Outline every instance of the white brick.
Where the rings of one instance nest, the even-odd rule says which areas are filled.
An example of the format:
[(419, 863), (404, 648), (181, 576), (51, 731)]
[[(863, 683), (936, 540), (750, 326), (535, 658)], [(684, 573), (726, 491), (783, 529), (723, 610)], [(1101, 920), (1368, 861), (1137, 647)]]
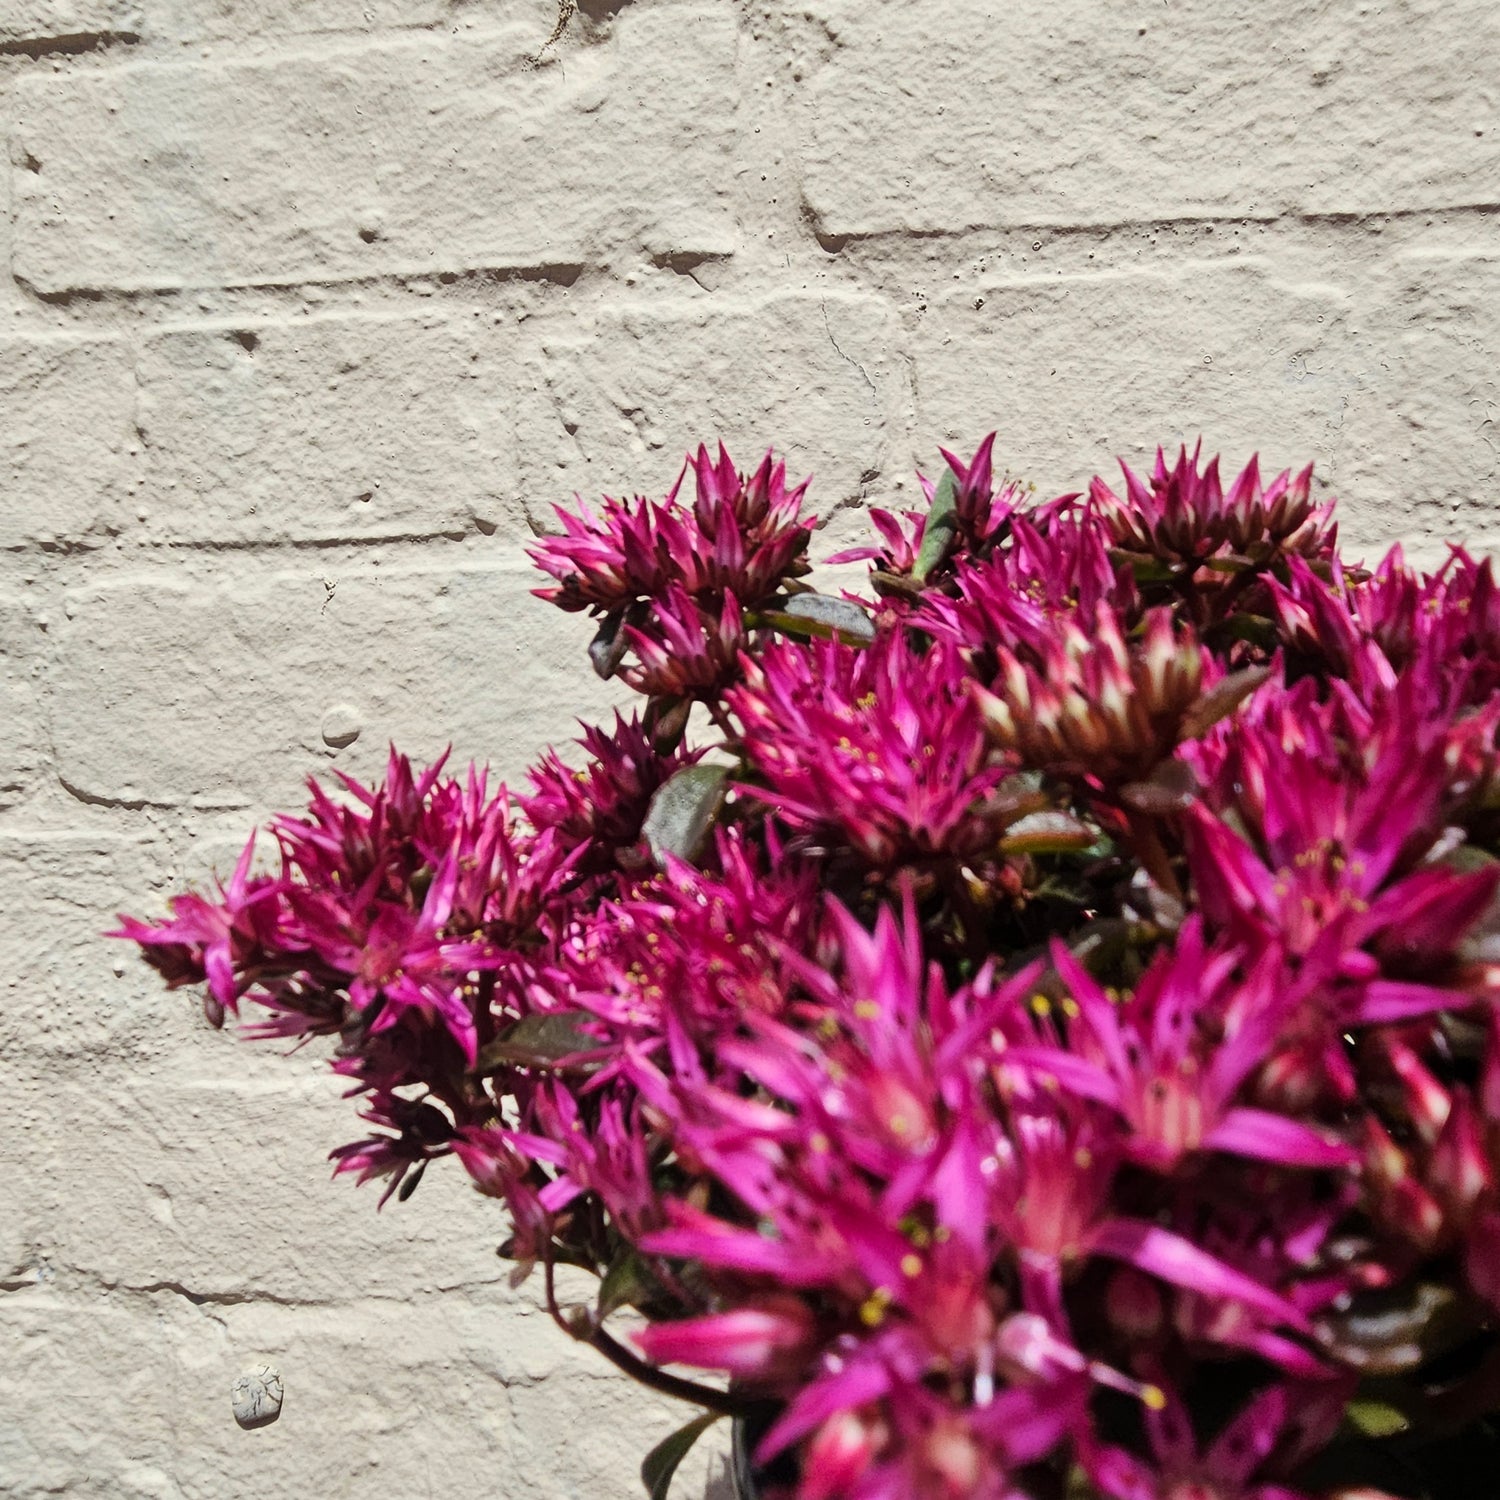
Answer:
[(139, 419), (145, 444), (147, 535), (221, 541), (318, 539), (464, 532), (478, 520), (493, 530), (515, 490), (509, 354), (504, 336), (492, 329), (488, 339), (434, 320), (318, 319), (181, 330), (147, 339), (139, 362)]
[(35, 681), (39, 665), (38, 630), (28, 611), (18, 603), (0, 600), (0, 809), (18, 803), (38, 781), (43, 765), (42, 735)]
[(939, 13), (906, 0), (820, 0), (817, 8), (841, 46), (808, 86), (798, 109), (807, 199), (826, 233), (842, 235), (994, 225), (1105, 224), (1198, 215), (1265, 216), (1287, 213), (1378, 213), (1440, 205), (1493, 202), (1500, 165), (1488, 74), (1474, 59), (1500, 55), (1500, 12), (1487, 0), (1416, 0), (1373, 6), (1354, 0), (1229, 10), (1220, 0), (1186, 0), (1166, 8), (1090, 0), (1068, 5), (995, 5), (992, 0), (948, 0)]
[(576, 716), (600, 716), (610, 699), (586, 663), (587, 624), (530, 596), (541, 575), (514, 565), (406, 571), (369, 566), (349, 572), (299, 570), (208, 587), (165, 575), (138, 575), (81, 589), (71, 596), (50, 679), (51, 728), (61, 777), (84, 796), (129, 803), (296, 801), (302, 776), (328, 763), (320, 726), (329, 707), (345, 703), (358, 711), (364, 730), (337, 763), (358, 773), (379, 773), (389, 740), (415, 756), (435, 756), (451, 740), (458, 763), (475, 756), (516, 774), (552, 740), (571, 737)]
[[(378, 775), (390, 737), (422, 759), (446, 744), (512, 774), (612, 699), (586, 668), (587, 623), (530, 599), (519, 525), (570, 494), (665, 489), (688, 443), (723, 435), (743, 463), (774, 442), (823, 514), (852, 497), (902, 507), (911, 470), (998, 427), (1001, 461), (1053, 494), (1181, 437), (1277, 466), (1313, 458), (1342, 507), (1349, 555), (1370, 555), (1398, 532), (1432, 563), (1449, 535), (1498, 551), (1500, 279), (1492, 73), (1500, 14), (1488, 0), (999, 4), (994, 0), (583, 0), (565, 38), (534, 68), (556, 0), (11, 0), (0, 4), (0, 110), (11, 166), (1, 185), (0, 290), (0, 1202), (0, 1494), (90, 1500), (635, 1495), (641, 1453), (681, 1419), (563, 1338), (494, 1256), (505, 1215), (440, 1165), (406, 1206), (329, 1179), (328, 1150), (361, 1130), (317, 1046), (293, 1055), (209, 1031), (193, 994), (168, 993), (129, 949), (98, 937), (120, 908), (146, 916), (229, 865), (251, 822), (302, 804), (304, 773)], [(242, 1433), (229, 1416), (230, 1380), (262, 1359), (282, 1369), (288, 1402), (276, 1426)], [(673, 1494), (726, 1500), (720, 1428)], [(854, 543), (854, 507), (836, 514), (814, 552)]]
[(1180, 274), (1130, 273), (980, 282), (931, 303), (915, 336), (921, 465), (930, 473), (939, 441), (971, 451), (985, 432), (997, 428), (996, 460), (1049, 495), (1084, 486), (1091, 472), (1116, 473), (1113, 456), (1145, 461), (1158, 443), (1170, 446), (1202, 436), (1206, 452), (1222, 451), (1226, 462), (1242, 462), (1255, 449), (1275, 468), (1316, 460), (1327, 466), (1335, 453), (1344, 392), (1331, 383), (1309, 379), (1308, 371), (1328, 368), (1324, 346), (1339, 339), (1348, 299), (1328, 285), (1287, 283), (1256, 264), (1221, 262), (1185, 266)]
[(669, 251), (720, 253), (733, 245), (726, 193), (732, 120), (734, 18), (725, 9), (669, 6), (621, 16), (610, 41), (560, 68), (533, 70), (534, 27), (454, 40), (438, 37), (373, 46), (320, 58), (291, 57), (241, 65), (154, 65), (22, 80), (17, 143), (41, 168), (17, 175), (15, 270), (43, 294), (77, 289), (237, 285), (596, 263), (621, 246), (646, 244)]
[(159, 987), (121, 981), (114, 968), (136, 962), (124, 945), (107, 943), (101, 936), (121, 910), (147, 909), (162, 901), (160, 870), (140, 838), (92, 830), (0, 832), (0, 910), (27, 913), (27, 920), (0, 924), (0, 970), (5, 977), (0, 1000), (0, 1051), (12, 1058), (29, 1057), (52, 1067), (94, 1066), (100, 1056), (130, 1054), (150, 1057), (162, 1044), (161, 1015), (182, 1008), (177, 1000), (164, 997)]
[[(147, 1294), (95, 1291), (84, 1300), (45, 1286), (9, 1295), (0, 1304), (0, 1336), (15, 1355), (0, 1367), (0, 1489), (13, 1500), (35, 1500), (64, 1491), (83, 1500), (162, 1500), (166, 1497), (425, 1495), (443, 1489), (554, 1500), (630, 1493), (641, 1456), (690, 1413), (647, 1394), (582, 1350), (542, 1384), (509, 1372), (507, 1352), (519, 1339), (568, 1344), (561, 1332), (518, 1316), (503, 1295), (480, 1304), (463, 1297), (365, 1303), (354, 1311), (256, 1304), (199, 1307), (171, 1290)], [(286, 1392), (280, 1420), (250, 1433), (235, 1427), (228, 1389), (241, 1370), (262, 1363), (276, 1365)], [(701, 1496), (715, 1433), (673, 1492)], [(108, 1395), (104, 1410), (79, 1394), (80, 1368)], [(128, 1440), (100, 1448), (104, 1421), (130, 1434)]]
[[(15, 1135), (0, 1151), (0, 1172), (16, 1179), (7, 1192), (7, 1211), (27, 1264), (0, 1273), (25, 1280), (37, 1266), (74, 1267), (103, 1284), (140, 1287), (175, 1280), (209, 1297), (334, 1302), (378, 1295), (398, 1299), (502, 1280), (508, 1268), (493, 1252), (509, 1232), (502, 1205), (475, 1192), (456, 1161), (433, 1164), (411, 1200), (376, 1211), (381, 1188), (331, 1178), (330, 1150), (370, 1133), (324, 1060), (330, 1043), (319, 1042), (288, 1059), (285, 1046), (247, 1042), (195, 1020), (188, 1034), (173, 1019), (163, 1024), (156, 1054), (92, 1059), (88, 1070), (71, 1071), (62, 1058), (36, 1060), (45, 1088), (13, 1088)], [(192, 1016), (197, 997), (182, 991), (160, 999), (160, 1008)], [(17, 1170), (40, 1158), (52, 1164), (44, 1175)], [(120, 957), (146, 971), (119, 943)]]
[(0, 338), (0, 550), (32, 544), (98, 540), (127, 486), (135, 437), (133, 426), (134, 389), (128, 348), (108, 339)]
[(290, 35), (329, 32), (357, 32), (433, 25), (441, 21), (447, 8), (440, 0), (194, 0), (188, 5), (179, 0), (140, 0), (144, 14), (144, 28), (151, 39), (189, 40), (231, 38), (275, 45)]
[(1398, 258), (1385, 272), (1360, 279), (1347, 355), (1339, 369), (1318, 376), (1340, 380), (1347, 412), (1337, 437), (1340, 493), (1347, 496), (1352, 523), (1344, 528), (1352, 556), (1365, 549), (1372, 555), (1402, 535), (1428, 565), (1441, 564), (1450, 540), (1489, 549), (1500, 547), (1500, 520), (1494, 504), (1500, 473), (1500, 258), (1416, 252)]
[(549, 501), (571, 496), (665, 491), (689, 448), (722, 439), (741, 468), (753, 466), (769, 446), (787, 459), (790, 477), (813, 476), (809, 507), (824, 514), (867, 491), (884, 469), (893, 428), (903, 426), (907, 401), (899, 326), (887, 306), (876, 297), (807, 293), (756, 299), (702, 299), (677, 308), (620, 308), (592, 322), (586, 330), (548, 328), (541, 333), (535, 384), (547, 402), (523, 407), (521, 455), (527, 500), (535, 523), (556, 527)]

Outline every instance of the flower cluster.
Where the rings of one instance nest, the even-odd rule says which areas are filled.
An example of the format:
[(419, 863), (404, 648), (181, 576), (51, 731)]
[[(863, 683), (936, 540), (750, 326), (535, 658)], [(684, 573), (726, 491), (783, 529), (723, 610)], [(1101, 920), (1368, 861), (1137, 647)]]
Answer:
[[(252, 1037), (336, 1037), (334, 1060), (374, 1131), (334, 1152), (338, 1168), (410, 1193), (429, 1158), (451, 1155), (509, 1214), (504, 1254), (542, 1276), (558, 1324), (649, 1385), (743, 1420), (763, 1491), (806, 1500), (1349, 1500), (1469, 1496), (1500, 1411), (1500, 608), (1491, 567), (1461, 551), (1427, 575), (1393, 552), (1370, 571), (1343, 559), (1308, 471), (1264, 481), (1254, 460), (1229, 485), (1195, 452), (1043, 504), (993, 474), (993, 437), (967, 462), (952, 455), (915, 516), (876, 512), (870, 599), (822, 597), (803, 582), (811, 523), (773, 459), (742, 475), (724, 453), (690, 456), (697, 498), (603, 502), (536, 547), (550, 602), (599, 617), (592, 662), (646, 695), (644, 714), (585, 732), (579, 757), (547, 752), (521, 793), (391, 759), (383, 786), (314, 789), (309, 813), (273, 823), (279, 861), (259, 871), (252, 845), (220, 889), (177, 896), (166, 920), (121, 925), (170, 985), (203, 984), (210, 1020), (244, 1012)], [(552, 1270), (565, 1262), (600, 1278), (592, 1306), (562, 1307)]]
[[(557, 508), (564, 534), (541, 541), (531, 552), (538, 566), (558, 581), (537, 594), (569, 611), (589, 609), (602, 619), (591, 653), (596, 669), (606, 678), (618, 671), (635, 691), (676, 704), (714, 700), (738, 674), (739, 653), (748, 642), (746, 613), (771, 604), (785, 586), (809, 570), (805, 555), (812, 522), (798, 516), (806, 484), (788, 490), (784, 467), (768, 456), (751, 476), (740, 475), (721, 445), (716, 462), (701, 445), (663, 501), (605, 499), (601, 514)], [(691, 507), (678, 496), (688, 468), (692, 468), (697, 494)]]

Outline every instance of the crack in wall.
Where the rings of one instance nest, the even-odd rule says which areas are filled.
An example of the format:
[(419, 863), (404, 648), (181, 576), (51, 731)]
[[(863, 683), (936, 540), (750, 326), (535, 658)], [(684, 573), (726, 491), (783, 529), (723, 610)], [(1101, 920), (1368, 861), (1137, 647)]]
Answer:
[(18, 56), (36, 59), (63, 56), (76, 56), (113, 47), (126, 47), (138, 45), (143, 40), (139, 34), (123, 30), (104, 30), (93, 32), (82, 32), (0, 41), (0, 56)]

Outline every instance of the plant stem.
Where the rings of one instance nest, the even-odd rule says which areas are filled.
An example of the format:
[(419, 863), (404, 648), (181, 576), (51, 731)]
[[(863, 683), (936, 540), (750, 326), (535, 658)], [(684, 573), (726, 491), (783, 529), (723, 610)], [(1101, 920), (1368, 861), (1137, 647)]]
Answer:
[(746, 1410), (746, 1402), (729, 1393), (666, 1373), (648, 1364), (619, 1343), (601, 1327), (595, 1327), (593, 1333), (586, 1341), (624, 1372), (643, 1384), (662, 1393), (722, 1414), (736, 1415)]
[(556, 1301), (553, 1257), (549, 1254), (544, 1257), (544, 1284), (549, 1313), (560, 1328), (572, 1338), (590, 1344), (621, 1370), (642, 1384), (661, 1393), (725, 1415), (738, 1415), (746, 1409), (746, 1402), (726, 1392), (666, 1373), (647, 1363), (620, 1344), (600, 1326), (588, 1320), (589, 1333), (581, 1332), (579, 1326), (564, 1316)]

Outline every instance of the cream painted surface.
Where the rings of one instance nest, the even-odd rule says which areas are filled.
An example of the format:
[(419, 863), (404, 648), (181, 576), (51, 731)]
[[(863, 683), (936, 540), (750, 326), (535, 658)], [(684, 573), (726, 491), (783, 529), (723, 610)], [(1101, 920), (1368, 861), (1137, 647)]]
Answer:
[[(328, 1182), (325, 1155), (356, 1123), (313, 1055), (284, 1058), (221, 1036), (98, 933), (119, 909), (153, 912), (172, 889), (225, 869), (248, 826), (298, 799), (307, 774), (376, 771), (391, 737), (415, 753), (488, 758), (509, 776), (610, 699), (586, 673), (583, 624), (530, 598), (522, 544), (571, 491), (664, 490), (687, 443), (722, 436), (746, 462), (776, 443), (847, 543), (861, 503), (909, 504), (913, 466), (998, 427), (1004, 464), (1050, 493), (1078, 486), (1112, 455), (1193, 439), (1277, 468), (1315, 458), (1356, 554), (1398, 539), (1433, 561), (1449, 536), (1500, 544), (1500, 251), (1496, 9), (1491, 0), (1268, 0), (586, 0), (553, 47), (554, 0), (0, 0), (0, 114), (10, 147), (0, 202), (0, 839), (0, 1495), (142, 1500), (423, 1496), (630, 1497), (637, 1460), (674, 1417), (561, 1338), (492, 1254), (504, 1231), (492, 1206), (439, 1170), (404, 1207)], [(266, 1364), (285, 1384), (280, 1421), (242, 1431), (230, 1407), (235, 1378)], [(722, 1442), (697, 1458), (682, 1493), (723, 1497)]]

